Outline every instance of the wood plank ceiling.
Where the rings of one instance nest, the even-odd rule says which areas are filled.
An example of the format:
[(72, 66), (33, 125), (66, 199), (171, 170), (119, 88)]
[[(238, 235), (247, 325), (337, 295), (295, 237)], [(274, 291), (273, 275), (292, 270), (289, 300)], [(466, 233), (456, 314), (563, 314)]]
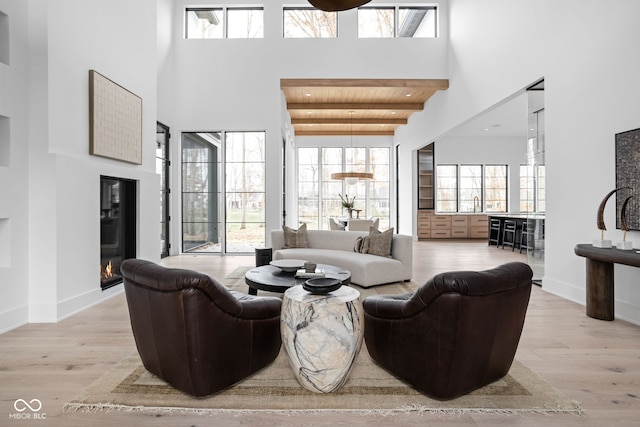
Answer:
[(284, 93), (295, 134), (299, 136), (338, 135), (392, 135), (399, 126), (407, 124), (408, 118), (415, 112), (423, 110), (425, 102), (438, 90), (446, 90), (448, 86), (448, 79), (281, 79), (281, 88)]

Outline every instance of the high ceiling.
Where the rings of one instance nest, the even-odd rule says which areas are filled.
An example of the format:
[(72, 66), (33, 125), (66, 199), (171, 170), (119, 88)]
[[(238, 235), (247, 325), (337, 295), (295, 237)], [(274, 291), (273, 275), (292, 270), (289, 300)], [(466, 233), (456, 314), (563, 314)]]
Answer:
[(407, 124), (408, 118), (415, 112), (423, 110), (425, 102), (438, 90), (446, 90), (448, 86), (448, 79), (281, 79), (281, 87), (285, 96), (295, 135), (300, 136), (333, 135), (392, 135), (399, 126)]

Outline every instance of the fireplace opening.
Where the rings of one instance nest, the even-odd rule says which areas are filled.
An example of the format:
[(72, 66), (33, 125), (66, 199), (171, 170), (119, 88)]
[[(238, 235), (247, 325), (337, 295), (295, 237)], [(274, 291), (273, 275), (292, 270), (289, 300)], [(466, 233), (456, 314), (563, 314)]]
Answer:
[(122, 277), (120, 271), (120, 265), (123, 260), (136, 257), (136, 193), (136, 181), (120, 178), (101, 176), (100, 185), (100, 285), (103, 290), (116, 285), (122, 282)]

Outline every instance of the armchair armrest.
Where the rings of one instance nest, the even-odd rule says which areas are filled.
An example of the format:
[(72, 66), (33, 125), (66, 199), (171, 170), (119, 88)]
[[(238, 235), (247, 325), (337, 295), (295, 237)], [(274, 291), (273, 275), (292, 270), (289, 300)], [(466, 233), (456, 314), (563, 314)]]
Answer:
[(408, 302), (414, 294), (412, 293), (405, 293), (407, 294), (393, 295), (379, 295), (367, 297), (363, 300), (363, 306), (365, 313), (376, 317), (388, 319), (397, 319), (406, 317), (407, 313), (407, 308)]
[(230, 291), (233, 297), (240, 303), (241, 309), (239, 316), (240, 318), (252, 320), (271, 319), (271, 318), (280, 317), (282, 300), (280, 298), (268, 296), (256, 296), (248, 295), (235, 291)]

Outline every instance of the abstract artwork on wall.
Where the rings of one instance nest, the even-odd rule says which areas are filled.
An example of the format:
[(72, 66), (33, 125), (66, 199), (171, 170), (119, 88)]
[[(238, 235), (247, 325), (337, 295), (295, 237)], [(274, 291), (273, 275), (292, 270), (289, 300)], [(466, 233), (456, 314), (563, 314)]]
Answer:
[(89, 70), (90, 132), (90, 154), (136, 164), (142, 164), (142, 99), (94, 70)]
[(621, 222), (620, 213), (625, 200), (630, 196), (635, 196), (628, 200), (626, 208), (626, 224), (629, 230), (640, 230), (640, 129), (637, 129), (619, 133), (615, 135), (616, 173), (616, 188), (631, 187), (623, 191), (619, 191), (616, 195), (616, 226), (619, 230), (622, 226)]

